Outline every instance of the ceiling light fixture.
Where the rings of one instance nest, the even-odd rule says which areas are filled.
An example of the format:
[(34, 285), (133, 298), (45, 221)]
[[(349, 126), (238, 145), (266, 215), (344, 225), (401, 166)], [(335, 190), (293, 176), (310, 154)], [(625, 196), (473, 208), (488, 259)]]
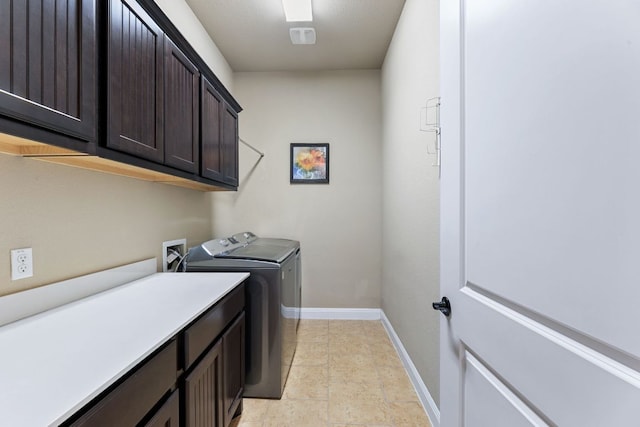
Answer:
[(285, 14), (286, 22), (309, 22), (313, 20), (311, 0), (282, 0), (282, 3)]

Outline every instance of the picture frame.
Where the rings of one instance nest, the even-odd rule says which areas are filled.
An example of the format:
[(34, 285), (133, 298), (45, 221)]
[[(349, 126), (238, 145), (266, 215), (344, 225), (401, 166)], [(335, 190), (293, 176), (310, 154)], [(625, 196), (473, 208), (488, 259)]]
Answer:
[(329, 184), (329, 143), (290, 143), (290, 184)]

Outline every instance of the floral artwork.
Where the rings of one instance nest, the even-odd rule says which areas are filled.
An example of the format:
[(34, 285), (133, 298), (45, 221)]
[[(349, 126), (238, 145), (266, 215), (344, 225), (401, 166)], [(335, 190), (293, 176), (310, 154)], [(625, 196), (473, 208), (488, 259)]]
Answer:
[(291, 143), (291, 168), (290, 183), (329, 183), (329, 144), (325, 143), (317, 144)]

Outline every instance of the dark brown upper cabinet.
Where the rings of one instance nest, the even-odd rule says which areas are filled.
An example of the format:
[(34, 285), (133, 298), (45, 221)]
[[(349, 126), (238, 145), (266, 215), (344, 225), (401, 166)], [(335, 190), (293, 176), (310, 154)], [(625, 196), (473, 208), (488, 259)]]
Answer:
[(202, 147), (202, 176), (214, 180), (219, 181), (223, 181), (223, 167), (222, 132), (221, 119), (224, 106), (224, 102), (222, 98), (213, 86), (207, 79), (202, 77), (201, 96), (202, 110), (201, 123)]
[(205, 191), (237, 189), (238, 183), (238, 117), (241, 107), (198, 54), (153, 0), (0, 0), (0, 152), (25, 156), (42, 156), (49, 161), (77, 166)]
[(199, 78), (200, 74), (197, 68), (169, 38), (165, 38), (165, 76), (164, 94), (165, 106), (164, 110), (165, 164), (188, 172), (199, 173)]
[(234, 109), (224, 101), (221, 95), (207, 79), (203, 77), (201, 88), (201, 100), (202, 104), (201, 115), (202, 150), (202, 176), (234, 187), (238, 186), (238, 116)]
[(223, 182), (233, 186), (238, 186), (238, 115), (226, 102), (224, 105), (222, 121), (222, 148), (223, 170)]
[(95, 141), (96, 105), (96, 49), (95, 0), (0, 0), (0, 115), (31, 125), (35, 125), (87, 142)]
[(108, 130), (107, 147), (160, 163), (164, 160), (163, 92), (164, 70), (164, 33), (156, 23), (135, 0), (109, 0), (108, 79)]

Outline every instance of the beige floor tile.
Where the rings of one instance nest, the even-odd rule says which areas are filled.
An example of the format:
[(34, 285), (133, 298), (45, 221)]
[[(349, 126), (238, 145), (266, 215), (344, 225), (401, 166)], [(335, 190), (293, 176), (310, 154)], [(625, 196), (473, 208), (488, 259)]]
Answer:
[(353, 397), (351, 399), (345, 400), (337, 400), (329, 398), (329, 421), (336, 423), (375, 424), (391, 424), (393, 419), (391, 414), (391, 410), (387, 403), (384, 399), (361, 399)]
[(323, 321), (303, 320), (300, 324), (298, 345), (282, 400), (245, 399), (243, 415), (233, 420), (232, 427), (294, 427), (390, 427), (429, 426), (427, 417), (397, 354), (382, 324), (378, 321)]
[(331, 383), (340, 382), (363, 383), (372, 383), (379, 385), (380, 383), (377, 372), (375, 368), (369, 368), (369, 369), (357, 366), (337, 366), (333, 365), (329, 367), (329, 380)]
[(303, 365), (312, 366), (327, 365), (328, 361), (328, 345), (324, 343), (317, 343), (299, 342), (297, 347), (293, 361), (293, 366)]
[(402, 363), (397, 353), (393, 348), (378, 347), (372, 350), (372, 356), (377, 366), (389, 366), (402, 367)]
[(377, 425), (371, 424), (330, 424), (331, 427), (393, 427), (389, 424), (390, 425), (385, 425), (375, 424)]
[(362, 321), (354, 320), (329, 320), (329, 333), (332, 334), (362, 335), (364, 332)]
[(264, 427), (298, 427), (302, 426), (315, 427), (326, 427), (328, 421), (327, 417), (328, 411), (328, 401), (314, 400), (305, 400), (307, 401), (281, 399), (283, 400), (273, 400), (269, 401), (269, 406), (264, 423)]
[(268, 407), (269, 400), (261, 399), (257, 399), (243, 398), (243, 410), (241, 416), (236, 418), (240, 421), (245, 422), (261, 422), (264, 420)]
[(377, 353), (386, 353), (398, 357), (398, 354), (394, 346), (390, 342), (378, 341), (376, 342), (370, 342), (367, 346), (370, 350), (372, 354)]
[(293, 366), (289, 374), (285, 387), (283, 398), (288, 399), (311, 399), (328, 400), (328, 368), (325, 366)]
[(405, 401), (418, 401), (418, 397), (411, 383), (410, 382), (406, 384), (401, 383), (397, 383), (383, 384), (383, 389), (388, 402)]
[(399, 427), (432, 427), (422, 405), (417, 402), (394, 402), (389, 404), (391, 408), (392, 414), (394, 421), (394, 426)]
[[(289, 374), (289, 379), (301, 379), (311, 381), (322, 381), (326, 382), (328, 379), (328, 366), (293, 366)], [(287, 385), (289, 384), (287, 380)]]
[(401, 382), (404, 384), (411, 384), (408, 375), (403, 367), (385, 366), (377, 368), (380, 378), (384, 383)]
[(315, 319), (301, 319), (299, 325), (300, 328), (313, 327), (321, 327), (327, 330), (328, 330), (329, 320)]
[(355, 398), (360, 399), (370, 399), (375, 400), (379, 399), (384, 400), (384, 394), (381, 384), (374, 384), (352, 383), (338, 382), (329, 384), (329, 399), (339, 401), (348, 401)]
[(376, 365), (373, 358), (372, 354), (368, 353), (360, 353), (338, 352), (340, 353), (333, 352), (329, 352), (329, 366), (344, 367), (360, 367), (363, 369), (376, 369)]
[(381, 321), (363, 321), (362, 324), (363, 329), (367, 332), (378, 331), (382, 331), (386, 333), (385, 327), (384, 326)]
[(367, 345), (362, 343), (345, 341), (339, 343), (330, 341), (328, 348), (330, 354), (357, 355), (370, 355), (372, 352), (371, 348)]
[(328, 320), (301, 320), (300, 326), (298, 330), (298, 342), (328, 342)]
[(369, 346), (370, 340), (366, 336), (359, 334), (350, 334), (352, 335), (344, 334), (329, 334), (329, 343), (330, 347), (337, 346), (351, 345), (364, 346)]
[(413, 386), (404, 368), (396, 367), (378, 367), (377, 371), (383, 386), (383, 389), (388, 402), (399, 401), (418, 401), (418, 398)]
[(243, 421), (240, 417), (236, 417), (238, 418), (233, 419), (230, 424), (229, 426), (232, 427), (260, 427), (264, 424), (263, 423), (262, 421), (258, 422), (253, 422)]
[(392, 345), (391, 341), (389, 337), (385, 331), (381, 331), (379, 332), (369, 332), (365, 333), (364, 337), (370, 345)]

